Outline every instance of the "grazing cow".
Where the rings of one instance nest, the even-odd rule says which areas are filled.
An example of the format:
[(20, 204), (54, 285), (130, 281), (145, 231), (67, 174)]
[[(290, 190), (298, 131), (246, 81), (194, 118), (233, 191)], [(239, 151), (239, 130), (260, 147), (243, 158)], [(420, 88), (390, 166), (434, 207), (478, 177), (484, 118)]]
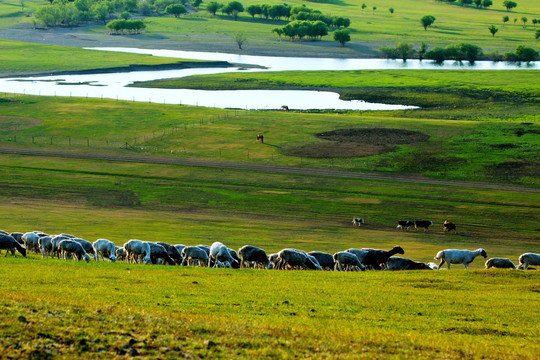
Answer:
[(454, 233), (457, 233), (456, 227), (455, 223), (444, 220), (446, 221), (443, 224), (443, 231), (446, 232), (454, 231)]
[(433, 226), (434, 225), (433, 221), (423, 220), (419, 220), (415, 221), (415, 227), (417, 232), (418, 230), (418, 228), (423, 228), (425, 233), (428, 230), (429, 226)]
[(256, 137), (256, 141), (262, 143), (264, 143), (264, 135), (263, 137), (262, 133), (258, 133)]
[(412, 221), (406, 220), (399, 220), (398, 223), (397, 229), (401, 229), (402, 231), (407, 230), (408, 232), (409, 228), (410, 228), (416, 224)]
[(363, 223), (364, 225), (364, 220), (361, 218), (353, 218), (352, 222), (353, 224), (353, 226), (357, 226), (360, 227)]
[(286, 105), (282, 105), (281, 108), (281, 110), (288, 112), (289, 112), (289, 107)]

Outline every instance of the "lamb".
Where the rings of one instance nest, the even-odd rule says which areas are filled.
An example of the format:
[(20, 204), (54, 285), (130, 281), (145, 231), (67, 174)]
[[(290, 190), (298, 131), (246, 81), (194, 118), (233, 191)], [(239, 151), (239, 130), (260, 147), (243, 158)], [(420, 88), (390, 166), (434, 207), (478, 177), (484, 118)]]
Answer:
[(532, 253), (523, 253), (519, 258), (519, 267), (517, 268), (527, 270), (530, 264), (531, 265), (540, 265), (540, 254)]
[(6, 255), (4, 256), (7, 256), (8, 252), (11, 252), (13, 256), (16, 256), (15, 250), (16, 250), (25, 257), (27, 252), (25, 247), (24, 247), (13, 237), (9, 235), (0, 234), (0, 251), (2, 250), (6, 250)]
[(50, 256), (53, 257), (52, 238), (51, 236), (44, 236), (39, 238), (38, 243), (42, 257), (42, 258)]
[(426, 265), (432, 270), (438, 270), (438, 265), (436, 265), (436, 264), (432, 262), (428, 262)]
[(86, 252), (89, 254), (93, 255), (93, 256), (96, 262), (97, 260), (97, 254), (93, 246), (89, 241), (79, 238), (71, 238), (69, 239), (77, 242), (82, 245)]
[(386, 270), (394, 271), (397, 270), (431, 270), (433, 269), (426, 264), (421, 262), (417, 262), (407, 258), (395, 257), (390, 257), (386, 263)]
[(86, 252), (82, 244), (73, 240), (62, 240), (58, 245), (58, 249), (60, 250), (63, 260), (66, 261), (68, 254), (72, 254), (74, 258), (78, 260), (83, 259), (88, 263), (90, 260), (90, 256)]
[(506, 258), (491, 258), (487, 260), (485, 264), (485, 268), (488, 269), (492, 267), (497, 268), (507, 268), (516, 269), (516, 267), (510, 259)]
[(335, 262), (333, 257), (332, 254), (321, 252), (315, 251), (313, 251), (308, 253), (308, 255), (313, 256), (318, 262), (323, 269), (328, 270), (334, 270)]
[(367, 266), (369, 266), (377, 270), (381, 270), (381, 264), (386, 264), (386, 263), (390, 257), (396, 254), (404, 254), (404, 250), (399, 246), (396, 246), (389, 251), (370, 249), (362, 249), (367, 252), (362, 263)]
[(115, 246), (115, 255), (117, 260), (122, 261), (126, 261), (127, 259), (127, 253), (124, 247), (121, 247)]
[(303, 251), (298, 250), (294, 249), (282, 249), (278, 254), (278, 261), (275, 268), (280, 268), (284, 269), (288, 265), (292, 267), (301, 267), (304, 269), (322, 270), (321, 266), (317, 263), (314, 263), (308, 254)]
[(203, 266), (207, 266), (209, 262), (209, 257), (205, 250), (198, 246), (185, 246), (181, 254), (184, 259), (182, 265), (192, 265), (195, 260)]
[(451, 264), (456, 264), (463, 263), (466, 270), (469, 268), (469, 264), (479, 255), (484, 256), (482, 257), (487, 258), (487, 254), (484, 249), (480, 248), (474, 251), (466, 250), (447, 249), (439, 251), (435, 257), (436, 260), (441, 260), (439, 267), (439, 271), (442, 265), (446, 262), (449, 270)]
[(365, 267), (361, 264), (358, 258), (352, 253), (345, 251), (334, 253), (333, 257), (335, 264), (334, 270), (339, 271), (359, 271), (357, 270), (365, 271)]
[(175, 246), (162, 242), (157, 242), (156, 244), (163, 246), (166, 250), (169, 257), (173, 260), (175, 264), (179, 265), (181, 264), (183, 259), (182, 258), (181, 254)]
[(137, 263), (142, 260), (146, 264), (150, 263), (151, 257), (151, 253), (149, 244), (140, 240), (135, 239), (131, 239), (123, 245), (128, 255), (128, 261)]
[[(228, 249), (225, 245), (220, 242), (215, 242), (211, 245), (210, 250), (210, 261), (214, 261), (215, 262), (211, 265), (216, 268), (216, 264), (215, 261), (220, 261), (224, 263), (228, 261), (231, 265), (234, 263), (238, 263), (231, 255)], [(209, 267), (211, 266), (210, 262), (208, 263)]]
[(271, 269), (272, 265), (265, 251), (257, 247), (249, 245), (246, 245), (241, 247), (238, 251), (241, 260), (240, 263), (240, 268), (245, 267), (247, 261), (256, 265), (254, 266), (260, 265), (267, 269)]
[(92, 244), (96, 254), (96, 261), (99, 261), (100, 254), (103, 262), (106, 257), (111, 262), (116, 262), (116, 248), (115, 244), (111, 241), (106, 239), (98, 239)]

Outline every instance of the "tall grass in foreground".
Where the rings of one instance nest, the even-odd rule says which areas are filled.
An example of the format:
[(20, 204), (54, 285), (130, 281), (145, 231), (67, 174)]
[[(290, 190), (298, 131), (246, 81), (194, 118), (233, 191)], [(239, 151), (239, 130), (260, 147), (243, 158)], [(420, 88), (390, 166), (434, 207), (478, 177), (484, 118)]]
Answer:
[(539, 281), (536, 272), (485, 270), (340, 273), (320, 272), (205, 269), (101, 263), (77, 263), (31, 258), (1, 258), (0, 275), (1, 310), (0, 341), (5, 357), (109, 358), (124, 354), (158, 358), (198, 357), (281, 358), (446, 358), (535, 359), (540, 350), (537, 340), (540, 335)]

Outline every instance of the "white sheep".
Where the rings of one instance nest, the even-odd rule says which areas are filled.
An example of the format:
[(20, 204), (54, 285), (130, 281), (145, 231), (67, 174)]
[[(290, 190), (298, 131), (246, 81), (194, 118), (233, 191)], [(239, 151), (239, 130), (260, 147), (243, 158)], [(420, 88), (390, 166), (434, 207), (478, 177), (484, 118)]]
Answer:
[(40, 237), (36, 232), (26, 232), (22, 237), (22, 239), (27, 250), (28, 251), (36, 253), (39, 251), (39, 246), (38, 241)]
[(362, 265), (367, 254), (369, 249), (362, 249), (362, 250), (354, 248), (350, 248), (345, 251), (353, 254), (356, 255), (356, 256)]
[(124, 247), (120, 247), (116, 246), (115, 249), (115, 253), (116, 259), (122, 261), (126, 261), (127, 259), (127, 253)]
[(357, 256), (350, 252), (344, 251), (334, 253), (333, 257), (335, 264), (334, 270), (339, 271), (353, 271), (351, 270), (359, 271), (357, 270), (365, 271), (365, 267), (361, 264)]
[(485, 268), (488, 269), (492, 267), (497, 268), (509, 268), (516, 269), (516, 267), (510, 259), (506, 258), (491, 258), (487, 260), (485, 264)]
[(466, 270), (469, 268), (469, 264), (479, 255), (484, 256), (482, 257), (487, 258), (487, 254), (484, 249), (480, 248), (474, 251), (466, 250), (449, 249), (443, 250), (438, 252), (434, 259), (441, 260), (440, 264), (438, 266), (440, 271), (442, 265), (446, 262), (449, 270), (451, 264), (456, 264), (463, 263)]
[(126, 251), (128, 255), (128, 261), (137, 263), (142, 261), (146, 264), (150, 263), (151, 257), (151, 252), (149, 244), (143, 241), (136, 239), (131, 239), (123, 245), (123, 246)]
[(75, 238), (77, 237), (73, 238), (70, 238), (70, 240), (75, 241), (82, 245), (85, 250), (87, 253), (92, 255), (97, 262), (97, 254), (91, 242), (81, 238)]
[(101, 255), (102, 262), (106, 258), (110, 260), (110, 262), (116, 262), (116, 248), (115, 244), (111, 241), (106, 239), (98, 239), (92, 244), (96, 254), (96, 261), (99, 261), (99, 256)]
[[(229, 250), (223, 243), (219, 242), (214, 242), (211, 246), (209, 255), (210, 261), (208, 265), (209, 267), (213, 264), (213, 267), (217, 267), (217, 260), (223, 263), (228, 262), (231, 264), (238, 263), (231, 255)], [(214, 262), (211, 261), (214, 260)]]
[(425, 264), (433, 270), (437, 270), (439, 269), (438, 265), (432, 262), (427, 262), (429, 263)]
[(43, 236), (38, 239), (38, 243), (42, 258), (50, 256), (52, 257), (53, 255), (52, 241), (52, 237), (50, 236)]
[(273, 253), (268, 255), (268, 258), (271, 264), (271, 268), (276, 268), (277, 264), (279, 260), (279, 257), (277, 253)]
[(527, 270), (530, 264), (531, 265), (540, 265), (540, 254), (532, 253), (525, 253), (519, 256), (519, 267), (517, 268)]
[(301, 267), (304, 269), (323, 270), (319, 263), (312, 260), (316, 260), (314, 257), (309, 255), (305, 252), (300, 250), (294, 249), (282, 249), (278, 254), (278, 259), (277, 263), (276, 268), (281, 269), (285, 269), (287, 265), (291, 266), (292, 268), (297, 267)]
[(71, 240), (62, 240), (58, 245), (58, 249), (61, 253), (62, 259), (66, 262), (68, 254), (72, 254), (74, 259), (78, 261), (83, 258), (88, 263), (90, 260), (90, 256), (86, 252), (81, 244), (75, 241)]
[(193, 264), (196, 260), (199, 264), (206, 267), (209, 262), (209, 257), (206, 251), (202, 248), (198, 246), (187, 246), (183, 248), (183, 249), (181, 254), (183, 258), (182, 266)]

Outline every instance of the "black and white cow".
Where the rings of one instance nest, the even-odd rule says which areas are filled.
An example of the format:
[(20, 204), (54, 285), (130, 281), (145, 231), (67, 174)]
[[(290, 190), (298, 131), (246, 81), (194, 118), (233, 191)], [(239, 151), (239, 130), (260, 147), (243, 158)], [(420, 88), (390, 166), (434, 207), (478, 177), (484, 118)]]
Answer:
[(427, 231), (429, 227), (434, 225), (433, 221), (425, 220), (416, 220), (415, 223), (415, 227), (417, 232), (419, 228), (423, 228), (425, 233)]
[(402, 230), (406, 230), (408, 231), (410, 227), (414, 226), (415, 225), (413, 221), (405, 220), (400, 220), (399, 219), (397, 228)]
[(358, 227), (362, 225), (363, 223), (364, 225), (364, 220), (361, 218), (353, 218), (352, 222), (353, 224), (353, 226), (358, 226)]

